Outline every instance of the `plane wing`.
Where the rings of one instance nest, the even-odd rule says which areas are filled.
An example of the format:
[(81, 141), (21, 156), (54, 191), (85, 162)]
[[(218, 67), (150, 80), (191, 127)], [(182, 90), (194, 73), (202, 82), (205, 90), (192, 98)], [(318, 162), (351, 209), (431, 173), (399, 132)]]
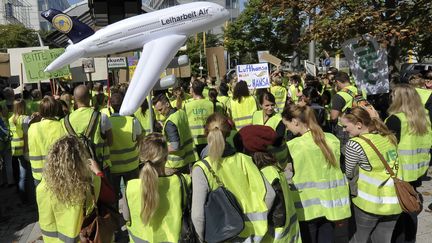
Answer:
[(144, 45), (142, 54), (138, 63), (122, 104), (120, 111), (120, 115), (131, 115), (138, 109), (160, 77), (160, 75), (174, 57), (178, 50), (184, 43), (186, 41), (187, 37), (183, 35), (169, 35), (150, 41)]

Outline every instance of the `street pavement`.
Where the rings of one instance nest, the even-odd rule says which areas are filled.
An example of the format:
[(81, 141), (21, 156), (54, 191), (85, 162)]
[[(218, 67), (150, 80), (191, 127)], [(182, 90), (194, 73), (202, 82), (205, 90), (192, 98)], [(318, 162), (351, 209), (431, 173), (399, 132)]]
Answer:
[[(6, 188), (2, 187), (0, 190), (0, 243), (39, 243), (43, 241), (40, 239), (41, 233), (37, 223), (37, 212), (35, 207), (21, 204), (15, 188)], [(427, 243), (432, 242), (432, 211), (429, 210), (427, 206), (432, 203), (432, 167), (429, 167), (428, 175), (423, 182), (423, 186), (418, 189), (422, 194), (424, 199), (424, 208), (418, 217), (419, 223), (417, 234), (417, 243)]]

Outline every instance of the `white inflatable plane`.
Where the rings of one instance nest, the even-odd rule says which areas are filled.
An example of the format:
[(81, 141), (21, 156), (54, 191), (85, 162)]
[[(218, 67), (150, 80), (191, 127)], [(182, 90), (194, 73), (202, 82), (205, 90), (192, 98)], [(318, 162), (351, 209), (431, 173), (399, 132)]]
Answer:
[(220, 5), (209, 2), (195, 2), (181, 5), (128, 18), (110, 25), (94, 33), (91, 28), (75, 19), (68, 16), (57, 10), (51, 9), (41, 13), (42, 16), (52, 23), (55, 28), (67, 35), (73, 44), (69, 45), (63, 54), (53, 61), (44, 71), (49, 72), (54, 71), (63, 67), (82, 57), (93, 57), (139, 49), (143, 49), (141, 57), (138, 63), (128, 89), (120, 111), (120, 115), (129, 115), (135, 112), (145, 99), (157, 81), (160, 75), (174, 57), (178, 50), (185, 42), (187, 37), (195, 33), (202, 32), (221, 24), (228, 18), (229, 12)]

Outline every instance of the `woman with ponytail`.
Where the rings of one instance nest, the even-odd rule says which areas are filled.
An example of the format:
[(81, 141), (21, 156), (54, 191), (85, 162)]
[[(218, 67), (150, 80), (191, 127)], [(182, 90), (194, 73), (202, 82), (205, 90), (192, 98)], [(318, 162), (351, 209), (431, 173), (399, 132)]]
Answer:
[(283, 121), (285, 125), (293, 134), (298, 136), (287, 143), (292, 160), (294, 173), (292, 180), (293, 184), (291, 188), (300, 226), (301, 237), (303, 242), (333, 242), (335, 226), (339, 227), (343, 225), (344, 220), (351, 216), (350, 207), (348, 183), (340, 168), (340, 142), (334, 135), (324, 132), (318, 124), (314, 112), (310, 107), (295, 105), (296, 106), (286, 107), (282, 114)]
[(140, 159), (144, 164), (140, 172), (140, 179), (129, 180), (126, 192), (126, 198), (130, 216), (128, 226), (128, 230), (131, 242), (179, 242), (181, 238), (182, 224), (182, 219), (184, 208), (184, 203), (187, 197), (187, 189), (190, 185), (190, 177), (186, 175), (165, 175), (165, 166), (168, 154), (168, 146), (162, 134), (156, 133), (151, 133), (142, 140), (139, 145), (140, 151)]
[(356, 179), (356, 184), (357, 189), (352, 200), (354, 207), (356, 226), (356, 231), (352, 240), (354, 242), (368, 242), (369, 237), (374, 242), (386, 243), (391, 241), (393, 229), (402, 210), (399, 204), (393, 181), (387, 172), (379, 156), (367, 141), (369, 140), (379, 151), (395, 174), (398, 174), (397, 167), (397, 141), (394, 135), (379, 118), (371, 118), (369, 112), (359, 107), (347, 110), (342, 118), (342, 124), (345, 131), (349, 134), (351, 138), (346, 145), (346, 176), (350, 179), (356, 177), (354, 170), (358, 170), (358, 179)]
[[(235, 197), (240, 206), (243, 211), (245, 218), (245, 225), (243, 231), (232, 241), (237, 242), (260, 242), (263, 238), (267, 231), (267, 213), (273, 202), (275, 195), (271, 185), (265, 183), (258, 169), (254, 164), (251, 157), (241, 153), (237, 153), (225, 140), (231, 131), (231, 126), (227, 117), (219, 113), (213, 113), (207, 120), (205, 128), (207, 136), (208, 145), (203, 151), (204, 159), (209, 165), (223, 184)], [(214, 219), (205, 219), (204, 208), (209, 192), (216, 190), (219, 186), (215, 178), (203, 161), (198, 161), (194, 166), (192, 172), (192, 221), (196, 231), (201, 241), (205, 240), (205, 224), (206, 220), (216, 220)]]

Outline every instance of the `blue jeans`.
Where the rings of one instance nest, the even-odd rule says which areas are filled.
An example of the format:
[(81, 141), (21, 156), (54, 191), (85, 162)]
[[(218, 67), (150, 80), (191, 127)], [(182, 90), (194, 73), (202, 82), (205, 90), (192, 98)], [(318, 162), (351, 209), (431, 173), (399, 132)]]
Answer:
[(370, 237), (372, 243), (390, 243), (392, 237), (393, 231), (400, 214), (394, 215), (377, 215), (368, 213), (360, 209), (354, 205), (354, 210), (356, 226), (356, 231), (354, 235), (350, 241), (350, 243), (367, 243)]
[(30, 162), (23, 157), (25, 156), (19, 156), (15, 158), (17, 158), (19, 163), (19, 179), (18, 188), (20, 197), (23, 203), (34, 203), (35, 201), (35, 187), (33, 178), (31, 168)]
[(323, 217), (322, 217), (307, 221), (299, 221), (300, 230), (302, 242), (307, 243), (330, 243), (334, 242), (334, 234), (335, 224)]

